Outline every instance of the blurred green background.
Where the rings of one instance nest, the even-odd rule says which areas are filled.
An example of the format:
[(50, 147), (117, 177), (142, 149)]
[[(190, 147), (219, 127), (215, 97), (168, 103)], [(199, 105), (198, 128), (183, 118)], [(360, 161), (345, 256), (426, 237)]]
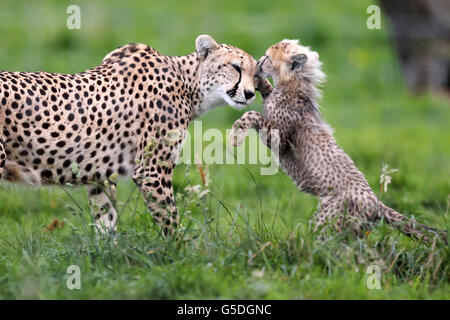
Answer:
[[(390, 36), (390, 24), (382, 14), (381, 30), (370, 30), (366, 28), (367, 8), (373, 1), (330, 0), (312, 1), (263, 0), (177, 1), (100, 0), (88, 1), (40, 1), (2, 0), (0, 4), (0, 69), (11, 71), (46, 71), (62, 73), (76, 73), (98, 65), (106, 54), (118, 46), (132, 42), (146, 43), (165, 55), (184, 55), (193, 52), (195, 38), (200, 34), (211, 34), (219, 43), (228, 43), (243, 49), (258, 59), (270, 45), (285, 38), (299, 39), (319, 53), (327, 76), (321, 105), (324, 116), (334, 129), (337, 141), (352, 158), (382, 200), (397, 210), (433, 226), (446, 228), (450, 187), (450, 113), (448, 97), (437, 94), (412, 95), (406, 89)], [(147, 232), (152, 233), (142, 200), (125, 208), (118, 230), (130, 237), (128, 246), (109, 258), (111, 248), (85, 249), (93, 244), (78, 234), (82, 234), (81, 221), (75, 219), (68, 204), (73, 196), (88, 217), (87, 198), (82, 189), (71, 189), (68, 194), (59, 187), (34, 188), (4, 183), (0, 184), (0, 298), (180, 298), (429, 298), (449, 298), (448, 269), (441, 270), (448, 262), (448, 251), (443, 251), (436, 258), (436, 277), (422, 286), (424, 268), (406, 268), (401, 259), (422, 261), (421, 256), (432, 252), (400, 236), (401, 243), (397, 245), (398, 234), (389, 229), (366, 241), (374, 248), (381, 238), (399, 247), (399, 257), (392, 253), (379, 252), (384, 263), (392, 262), (386, 286), (380, 291), (368, 291), (364, 285), (364, 274), (351, 271), (365, 265), (355, 260), (349, 266), (339, 259), (332, 262), (334, 270), (320, 258), (315, 259), (312, 242), (309, 251), (290, 252), (294, 256), (274, 259), (293, 232), (299, 232), (299, 238), (307, 237), (307, 225), (318, 200), (297, 191), (286, 175), (260, 176), (258, 165), (211, 165), (209, 171), (212, 181), (208, 198), (187, 203), (180, 199), (178, 206), (187, 223), (192, 223), (194, 230), (211, 230), (185, 248), (183, 252), (171, 251), (175, 260), (152, 260), (152, 255), (133, 259), (124, 253), (141, 246), (143, 252), (152, 246), (152, 240), (138, 241)], [(215, 109), (201, 118), (204, 128), (227, 129), (243, 113), (226, 106)], [(67, 291), (60, 283), (68, 263), (79, 264), (90, 271), (83, 292)], [(180, 165), (175, 171), (175, 189), (182, 195), (186, 183), (194, 185), (201, 181), (197, 168)], [(255, 253), (265, 240), (273, 242), (272, 254), (251, 266), (245, 262), (249, 250)], [(71, 3), (81, 7), (81, 30), (70, 30), (66, 28), (67, 8)], [(387, 193), (380, 194), (379, 177), (383, 162), (397, 169)], [(56, 217), (70, 225), (48, 236), (41, 230)], [(119, 187), (119, 199), (123, 205), (132, 186), (131, 181), (123, 181)], [(252, 278), (254, 270), (263, 270), (264, 279)], [(259, 96), (256, 101), (249, 109), (262, 110)], [(244, 234), (252, 234), (246, 228), (255, 232), (255, 238), (244, 238)], [(210, 218), (218, 223), (215, 229), (206, 221)], [(257, 228), (263, 223), (270, 225), (270, 230)], [(163, 240), (158, 240), (154, 246), (169, 245)], [(207, 266), (208, 261), (214, 264), (214, 273)], [(227, 215), (242, 217), (234, 221)], [(403, 248), (410, 248), (408, 256)]]

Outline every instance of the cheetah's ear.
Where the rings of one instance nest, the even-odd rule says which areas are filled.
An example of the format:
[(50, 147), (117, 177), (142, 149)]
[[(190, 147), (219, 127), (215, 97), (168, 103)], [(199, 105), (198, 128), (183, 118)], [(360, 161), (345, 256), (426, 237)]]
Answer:
[(211, 36), (207, 35), (201, 35), (197, 37), (196, 42), (196, 52), (204, 58), (206, 58), (210, 51), (214, 50), (218, 48), (218, 44), (216, 42)]
[(308, 59), (306, 55), (302, 53), (301, 54), (297, 54), (292, 56), (291, 59), (291, 70), (295, 70), (299, 71), (302, 70), (303, 66), (304, 66)]

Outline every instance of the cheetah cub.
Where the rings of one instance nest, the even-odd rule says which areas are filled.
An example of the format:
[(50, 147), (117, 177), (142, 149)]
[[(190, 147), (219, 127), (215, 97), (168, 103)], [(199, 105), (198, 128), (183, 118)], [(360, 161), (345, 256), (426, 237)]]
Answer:
[[(325, 226), (330, 226), (337, 231), (349, 230), (360, 237), (377, 220), (383, 219), (409, 236), (428, 242), (436, 235), (447, 241), (444, 232), (418, 223), (388, 207), (378, 200), (362, 173), (358, 170), (351, 158), (337, 145), (332, 130), (322, 117), (317, 104), (320, 92), (316, 86), (325, 80), (325, 75), (322, 71), (318, 53), (300, 45), (298, 40), (284, 40), (269, 48), (258, 63), (259, 90), (264, 100), (263, 108), (264, 114), (254, 111), (247, 112), (234, 123), (230, 137), (235, 146), (241, 145), (250, 128), (255, 128), (266, 145), (273, 149), (278, 148), (280, 166), (293, 180), (299, 189), (320, 198), (319, 208), (314, 217), (315, 231)], [(274, 88), (267, 82), (266, 77), (271, 77), (274, 83)]]

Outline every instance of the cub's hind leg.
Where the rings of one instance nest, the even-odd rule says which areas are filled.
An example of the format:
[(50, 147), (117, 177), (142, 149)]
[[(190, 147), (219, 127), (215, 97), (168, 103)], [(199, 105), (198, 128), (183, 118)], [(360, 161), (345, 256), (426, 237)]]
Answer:
[(87, 186), (90, 209), (96, 223), (97, 231), (103, 233), (112, 232), (112, 233), (116, 231), (116, 226), (118, 215), (113, 203), (115, 201), (116, 185), (110, 182), (110, 186), (106, 188), (96, 185), (91, 184)]
[(319, 209), (315, 214), (313, 219), (315, 228), (314, 231), (321, 231), (330, 230), (333, 232), (343, 233), (343, 232), (358, 236), (362, 236), (367, 229), (368, 226), (367, 219), (361, 216), (361, 210), (355, 201), (346, 197), (335, 196), (331, 196), (321, 200), (321, 204)]

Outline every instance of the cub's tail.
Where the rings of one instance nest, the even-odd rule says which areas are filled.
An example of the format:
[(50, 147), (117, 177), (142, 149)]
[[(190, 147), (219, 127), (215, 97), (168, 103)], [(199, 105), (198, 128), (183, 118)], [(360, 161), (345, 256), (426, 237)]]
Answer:
[(407, 235), (415, 239), (418, 239), (423, 241), (429, 243), (436, 237), (440, 238), (445, 244), (448, 244), (447, 236), (446, 231), (437, 229), (418, 223), (412, 219), (407, 217), (403, 215), (391, 208), (381, 203), (382, 208), (382, 212), (385, 220), (391, 225), (397, 228), (402, 232)]

